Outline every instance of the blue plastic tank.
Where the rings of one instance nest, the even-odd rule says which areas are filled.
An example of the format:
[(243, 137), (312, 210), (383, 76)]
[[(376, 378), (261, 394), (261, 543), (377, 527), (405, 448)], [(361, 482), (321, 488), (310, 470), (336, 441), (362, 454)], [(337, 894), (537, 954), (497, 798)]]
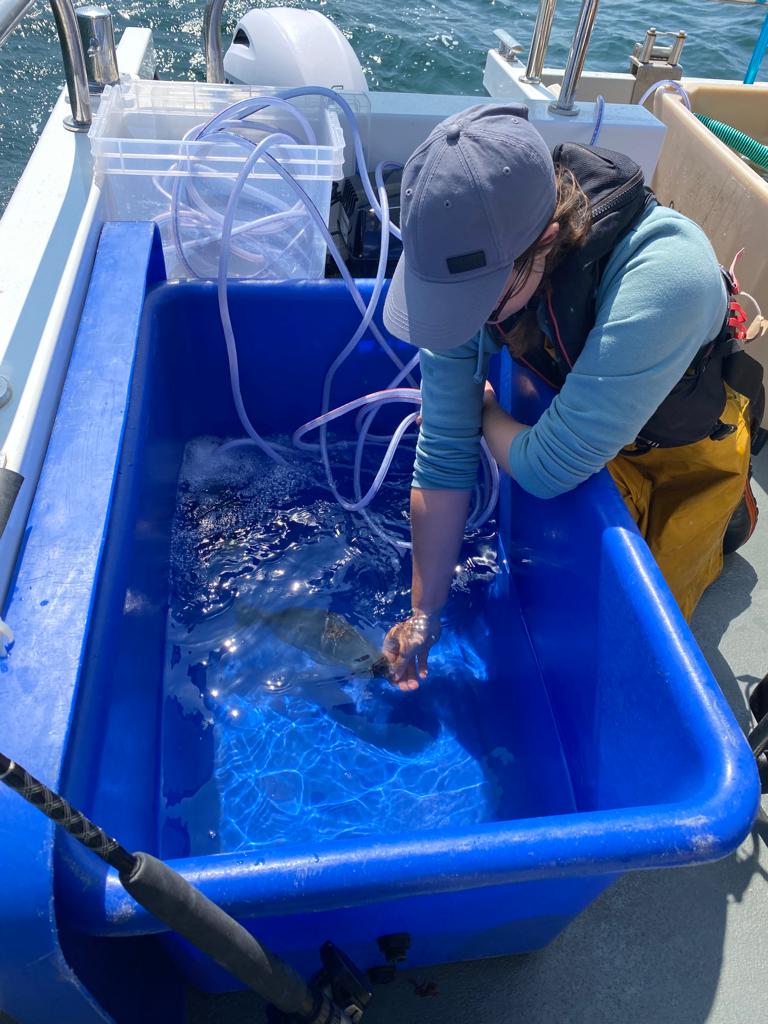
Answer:
[[(606, 472), (558, 499), (541, 502), (504, 479), (499, 514), (499, 556), (504, 568), (487, 600), (492, 629), (483, 715), (507, 757), (492, 816), (474, 824), (291, 843), (207, 855), (177, 848), (162, 834), (164, 773), (206, 780), (211, 752), (204, 743), (192, 750), (184, 727), (170, 733), (163, 701), (170, 541), (179, 469), (186, 443), (195, 436), (238, 436), (214, 284), (167, 284), (150, 224), (105, 226), (69, 371), (6, 614), (17, 640), (1, 676), (3, 750), (70, 799), (128, 847), (159, 854), (307, 976), (317, 968), (321, 941), (331, 938), (365, 969), (384, 963), (379, 938), (408, 934), (408, 967), (535, 950), (549, 942), (614, 879), (628, 870), (690, 864), (722, 857), (736, 847), (751, 826), (760, 792), (749, 748), (641, 538)], [(0, 956), (2, 1006), (22, 1024), (47, 1024), (53, 1004), (58, 1022), (182, 1020), (185, 983), (216, 991), (233, 987), (225, 974), (163, 928), (124, 894), (115, 875), (11, 792), (0, 791), (0, 866), (12, 885), (0, 886), (0, 920), (14, 935)], [(256, 424), (267, 433), (288, 432), (318, 413), (321, 376), (356, 324), (358, 315), (341, 281), (285, 284), (236, 283), (231, 289), (231, 309), (240, 352), (243, 393)], [(496, 382), (501, 398), (522, 420), (533, 421), (550, 399), (540, 384), (504, 358)], [(380, 387), (390, 374), (378, 347), (365, 345), (338, 377), (338, 402)]]

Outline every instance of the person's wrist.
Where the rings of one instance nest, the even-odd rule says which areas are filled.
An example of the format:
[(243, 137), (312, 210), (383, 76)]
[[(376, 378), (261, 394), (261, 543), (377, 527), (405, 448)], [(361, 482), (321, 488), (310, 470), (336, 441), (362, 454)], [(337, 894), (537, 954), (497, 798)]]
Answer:
[(411, 617), (418, 617), (432, 619), (439, 621), (441, 612), (441, 609), (430, 609), (426, 607), (417, 606), (413, 606), (411, 610)]
[(410, 617), (411, 626), (420, 632), (426, 638), (428, 637), (434, 640), (438, 638), (441, 632), (441, 623), (439, 611), (428, 612), (417, 609), (412, 609)]

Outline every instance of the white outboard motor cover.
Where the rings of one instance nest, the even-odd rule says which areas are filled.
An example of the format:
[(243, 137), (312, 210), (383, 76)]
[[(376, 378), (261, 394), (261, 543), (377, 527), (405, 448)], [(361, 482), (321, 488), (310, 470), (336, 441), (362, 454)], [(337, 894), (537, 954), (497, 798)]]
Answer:
[(284, 87), (315, 85), (356, 93), (367, 93), (368, 86), (357, 56), (342, 32), (320, 11), (275, 7), (251, 10), (238, 22), (233, 41), (224, 58), (225, 80), (235, 83), (262, 86)]

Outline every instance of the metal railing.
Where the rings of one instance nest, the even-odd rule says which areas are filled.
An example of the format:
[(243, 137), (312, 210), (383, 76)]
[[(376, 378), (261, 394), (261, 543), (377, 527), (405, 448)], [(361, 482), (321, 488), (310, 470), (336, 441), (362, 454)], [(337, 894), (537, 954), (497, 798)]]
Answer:
[[(574, 101), (575, 91), (582, 73), (599, 3), (599, 0), (583, 0), (568, 59), (564, 72), (559, 99), (550, 105), (550, 110), (555, 114), (567, 115), (576, 113)], [(522, 80), (534, 84), (540, 83), (549, 43), (557, 0), (540, 0), (530, 48), (526, 70)]]
[(210, 83), (222, 83), (224, 79), (223, 54), (221, 39), (221, 17), (224, 4), (224, 0), (207, 0), (204, 14), (203, 41), (206, 70), (206, 81)]
[(536, 22), (534, 28), (524, 81), (537, 85), (541, 80), (541, 76), (550, 38), (557, 0), (540, 0)]
[(555, 114), (568, 115), (576, 113), (574, 102), (575, 91), (582, 73), (599, 3), (599, 0), (583, 0), (581, 9), (564, 73), (559, 96), (556, 102), (550, 105), (550, 111)]
[(0, 45), (3, 44), (27, 11), (32, 6), (33, 0), (0, 0)]
[[(91, 122), (91, 115), (88, 80), (84, 53), (76, 16), (72, 0), (50, 0), (59, 38), (71, 110), (71, 114), (64, 119), (65, 127), (73, 131), (87, 131)], [(5, 41), (33, 4), (34, 0), (0, 0), (0, 46)]]

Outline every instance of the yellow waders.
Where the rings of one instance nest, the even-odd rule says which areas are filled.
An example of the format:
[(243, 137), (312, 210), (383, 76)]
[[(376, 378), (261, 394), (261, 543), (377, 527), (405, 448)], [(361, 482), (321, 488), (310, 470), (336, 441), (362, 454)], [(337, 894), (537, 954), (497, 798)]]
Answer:
[(637, 456), (620, 454), (607, 466), (622, 496), (656, 560), (685, 617), (689, 621), (703, 592), (720, 574), (723, 562), (723, 537), (730, 518), (745, 493), (750, 459), (750, 431), (747, 399), (726, 386), (727, 402), (721, 417), (722, 422), (736, 425), (736, 431), (719, 440), (707, 439), (680, 447), (654, 449)]

